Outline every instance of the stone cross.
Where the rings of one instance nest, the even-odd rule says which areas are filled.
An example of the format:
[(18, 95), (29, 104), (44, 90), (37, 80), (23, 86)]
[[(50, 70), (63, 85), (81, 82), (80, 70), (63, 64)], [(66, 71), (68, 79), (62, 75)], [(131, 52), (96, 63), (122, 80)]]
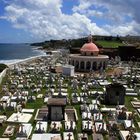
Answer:
[(87, 127), (89, 130), (90, 121), (89, 120), (85, 123), (87, 123)]
[(73, 129), (73, 121), (70, 121), (70, 129)]
[(71, 139), (72, 134), (70, 133), (66, 136), (68, 136), (68, 140), (72, 140)]
[(15, 121), (19, 121), (19, 117), (20, 116), (16, 115), (17, 120)]
[(38, 130), (41, 130), (41, 127), (42, 123), (40, 122), (38, 122), (39, 127)]
[(20, 126), (21, 128), (20, 133), (23, 133), (23, 129), (24, 125), (22, 123)]

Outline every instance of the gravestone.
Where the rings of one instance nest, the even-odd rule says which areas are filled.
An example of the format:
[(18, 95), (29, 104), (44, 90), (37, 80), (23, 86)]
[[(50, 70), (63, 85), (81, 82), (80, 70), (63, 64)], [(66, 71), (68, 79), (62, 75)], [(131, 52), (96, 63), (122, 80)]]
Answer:
[(26, 131), (23, 131), (23, 129), (24, 125), (22, 124), (20, 125), (21, 129), (17, 134), (16, 137), (27, 137), (27, 135)]
[(64, 111), (66, 104), (66, 98), (49, 98), (48, 101), (48, 105), (47, 103), (48, 107), (48, 119), (52, 121), (60, 121), (64, 120)]
[(103, 135), (102, 134), (98, 134), (94, 133), (93, 136), (93, 140), (104, 140)]
[(42, 123), (40, 122), (38, 122), (38, 129), (35, 130), (35, 133), (45, 133), (44, 128), (42, 128)]

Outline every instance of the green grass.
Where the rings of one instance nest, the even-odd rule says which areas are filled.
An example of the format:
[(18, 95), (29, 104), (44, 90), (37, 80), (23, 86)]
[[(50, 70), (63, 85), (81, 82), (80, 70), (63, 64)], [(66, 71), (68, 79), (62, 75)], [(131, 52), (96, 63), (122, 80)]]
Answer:
[(123, 45), (121, 42), (115, 41), (96, 41), (96, 43), (97, 43), (102, 46), (104, 47), (102, 48), (118, 48), (118, 46)]

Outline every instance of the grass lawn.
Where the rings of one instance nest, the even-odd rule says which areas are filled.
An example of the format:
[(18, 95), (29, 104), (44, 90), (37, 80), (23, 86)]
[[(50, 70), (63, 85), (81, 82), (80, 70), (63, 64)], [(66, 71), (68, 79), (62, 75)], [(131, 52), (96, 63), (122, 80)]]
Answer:
[(96, 43), (100, 44), (100, 45), (104, 47), (102, 48), (118, 48), (118, 46), (123, 45), (121, 42), (115, 41), (104, 41), (100, 40), (102, 41), (96, 41)]

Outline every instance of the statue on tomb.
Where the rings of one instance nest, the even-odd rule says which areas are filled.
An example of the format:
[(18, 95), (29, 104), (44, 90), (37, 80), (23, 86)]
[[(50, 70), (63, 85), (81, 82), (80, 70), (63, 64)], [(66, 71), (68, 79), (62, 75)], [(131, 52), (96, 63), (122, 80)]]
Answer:
[(53, 129), (54, 130), (58, 129), (56, 127), (57, 123), (56, 125), (55, 121), (52, 125), (54, 126)]
[(70, 121), (70, 129), (74, 130), (73, 129), (73, 121)]
[(17, 113), (16, 117), (16, 121), (19, 121), (19, 117)]

